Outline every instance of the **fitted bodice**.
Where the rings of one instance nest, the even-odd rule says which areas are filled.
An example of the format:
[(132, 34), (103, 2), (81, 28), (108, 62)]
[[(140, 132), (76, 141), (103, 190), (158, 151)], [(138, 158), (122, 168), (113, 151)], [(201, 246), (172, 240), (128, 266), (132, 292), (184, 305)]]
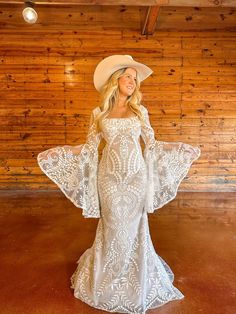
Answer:
[(140, 168), (144, 163), (142, 152), (139, 140), (141, 133), (141, 125), (140, 121), (136, 115), (135, 117), (123, 118), (112, 118), (104, 119), (102, 123), (102, 135), (106, 142), (103, 152), (102, 164), (107, 166), (113, 173), (113, 171), (121, 173), (132, 174), (138, 172)]
[(140, 122), (137, 116), (133, 116), (135, 117), (121, 118), (107, 118), (103, 120), (102, 129), (102, 134), (108, 145), (113, 145), (115, 140), (118, 138), (121, 140), (131, 140), (135, 142), (137, 142), (139, 139), (141, 132)]

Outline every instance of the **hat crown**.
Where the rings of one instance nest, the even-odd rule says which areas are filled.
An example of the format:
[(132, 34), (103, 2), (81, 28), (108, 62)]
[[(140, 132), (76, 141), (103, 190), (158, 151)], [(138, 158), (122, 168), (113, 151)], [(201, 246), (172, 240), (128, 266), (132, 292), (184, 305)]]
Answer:
[(131, 58), (129, 59), (133, 60), (132, 56), (130, 55), (123, 55), (126, 57)]

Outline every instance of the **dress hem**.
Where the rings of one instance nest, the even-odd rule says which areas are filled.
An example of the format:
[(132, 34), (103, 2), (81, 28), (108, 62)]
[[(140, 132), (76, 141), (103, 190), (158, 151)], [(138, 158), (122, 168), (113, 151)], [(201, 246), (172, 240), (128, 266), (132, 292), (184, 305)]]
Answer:
[[(162, 306), (172, 301), (179, 301), (185, 298), (185, 297), (181, 292), (182, 296), (174, 298), (171, 299), (155, 306), (152, 306), (153, 303), (158, 299), (157, 297), (152, 300), (146, 307), (142, 312), (136, 311), (131, 311), (124, 309), (119, 309), (117, 308), (112, 310), (108, 310), (102, 307), (97, 306), (88, 302), (87, 302), (81, 298), (75, 295), (73, 296), (77, 299), (90, 306), (90, 307), (105, 311), (109, 313), (113, 313), (130, 314), (146, 314), (146, 311), (150, 309), (154, 309)], [(69, 287), (72, 289), (75, 289), (71, 287)], [(117, 311), (118, 309), (119, 311), (119, 312)]]

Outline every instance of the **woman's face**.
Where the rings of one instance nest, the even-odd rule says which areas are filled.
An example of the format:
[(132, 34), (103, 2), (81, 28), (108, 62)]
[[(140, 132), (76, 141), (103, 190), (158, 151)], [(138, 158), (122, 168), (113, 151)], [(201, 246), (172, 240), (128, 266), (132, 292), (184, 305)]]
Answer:
[(123, 96), (127, 96), (127, 97), (132, 95), (136, 87), (136, 81), (137, 73), (135, 69), (131, 68), (127, 68), (123, 74), (118, 80), (119, 91)]

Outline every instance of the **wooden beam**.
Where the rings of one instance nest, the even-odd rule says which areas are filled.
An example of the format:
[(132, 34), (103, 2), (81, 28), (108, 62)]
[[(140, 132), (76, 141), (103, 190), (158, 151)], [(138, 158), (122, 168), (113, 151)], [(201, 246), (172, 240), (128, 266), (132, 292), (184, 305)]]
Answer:
[[(236, 0), (145, 0), (147, 1), (139, 0), (67, 0), (69, 1), (63, 0), (57, 0), (39, 1), (35, 0), (34, 3), (38, 5), (110, 5), (141, 6), (174, 6), (179, 7), (177, 6), (186, 7), (236, 7)], [(25, 0), (0, 0), (0, 4), (24, 4)]]
[(160, 6), (152, 6), (148, 8), (147, 11), (144, 24), (142, 30), (142, 35), (151, 35), (154, 33), (160, 9)]

